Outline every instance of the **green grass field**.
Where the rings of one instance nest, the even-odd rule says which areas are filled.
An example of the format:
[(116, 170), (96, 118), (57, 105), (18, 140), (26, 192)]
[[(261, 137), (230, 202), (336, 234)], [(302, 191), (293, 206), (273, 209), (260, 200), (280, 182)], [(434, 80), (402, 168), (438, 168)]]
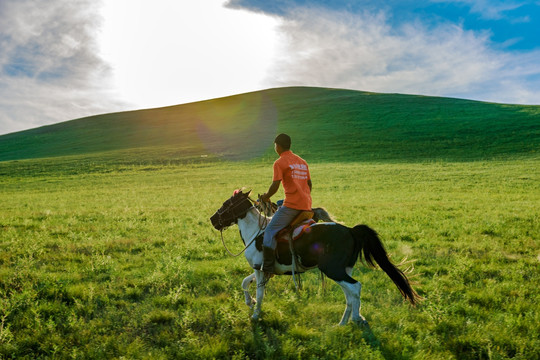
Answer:
[[(139, 130), (128, 135), (130, 113), (108, 115), (0, 137), (0, 263), (0, 358), (254, 359), (539, 359), (540, 350), (540, 236), (539, 107), (506, 106), (448, 99), (384, 95), (320, 89), (285, 89), (266, 92), (276, 108), (261, 99), (255, 109), (245, 96), (196, 104), (205, 115), (191, 123), (156, 120), (165, 109), (137, 113)], [(251, 272), (244, 258), (229, 258), (208, 219), (236, 189), (243, 186), (264, 193), (271, 180), (271, 139), (276, 131), (286, 131), (293, 136), (293, 149), (309, 161), (314, 185), (313, 205), (326, 207), (339, 221), (351, 226), (361, 222), (377, 230), (396, 262), (405, 257), (414, 261), (415, 289), (426, 299), (415, 309), (405, 303), (389, 278), (381, 271), (368, 269), (358, 262), (353, 276), (363, 283), (362, 312), (370, 323), (370, 329), (337, 325), (346, 304), (341, 289), (329, 280), (323, 288), (317, 271), (304, 275), (304, 290), (297, 294), (289, 277), (273, 279), (267, 289), (261, 322), (251, 323), (249, 309), (244, 305), (240, 282)], [(259, 112), (264, 113), (263, 132), (246, 117), (229, 131), (235, 115)], [(236, 226), (224, 231), (225, 241), (234, 251), (243, 249)], [(443, 121), (430, 126), (430, 116), (438, 120), (427, 103), (440, 107)], [(359, 124), (351, 116), (342, 122), (339, 114), (355, 108)], [(106, 126), (116, 116), (125, 116), (115, 130)], [(88, 128), (102, 129), (101, 135), (85, 132)], [(151, 118), (155, 132), (148, 132)]]

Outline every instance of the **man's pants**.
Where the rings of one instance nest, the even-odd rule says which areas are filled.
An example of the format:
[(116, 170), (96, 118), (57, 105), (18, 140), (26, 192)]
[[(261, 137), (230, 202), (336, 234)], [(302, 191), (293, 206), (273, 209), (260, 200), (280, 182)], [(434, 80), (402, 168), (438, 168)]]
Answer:
[(275, 249), (277, 245), (277, 243), (274, 237), (279, 231), (288, 226), (301, 211), (281, 206), (273, 216), (264, 233), (263, 245), (270, 248)]

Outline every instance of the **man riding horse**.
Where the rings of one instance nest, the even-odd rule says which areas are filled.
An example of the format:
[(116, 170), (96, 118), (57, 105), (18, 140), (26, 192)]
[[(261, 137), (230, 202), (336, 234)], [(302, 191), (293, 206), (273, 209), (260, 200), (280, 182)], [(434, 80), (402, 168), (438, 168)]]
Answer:
[[(281, 229), (288, 228), (291, 223), (304, 218), (305, 212), (311, 210), (311, 193), (312, 185), (308, 165), (304, 160), (290, 151), (291, 139), (287, 134), (280, 134), (275, 139), (275, 149), (279, 156), (273, 167), (273, 181), (267, 193), (258, 197), (263, 201), (268, 201), (277, 191), (282, 182), (285, 193), (284, 205), (270, 218), (257, 207), (258, 203), (249, 197), (250, 192), (244, 193), (238, 189), (209, 219), (216, 230), (222, 231), (233, 224), (237, 224), (245, 246), (243, 253), (254, 272), (245, 278), (242, 284), (247, 305), (254, 308), (252, 318), (256, 320), (260, 318), (262, 302), (267, 281), (273, 274), (280, 275), (299, 273), (316, 268), (339, 285), (345, 294), (347, 305), (339, 325), (346, 325), (351, 318), (357, 324), (368, 324), (360, 312), (360, 298), (362, 285), (352, 277), (353, 268), (358, 259), (363, 259), (369, 267), (379, 266), (391, 279), (405, 299), (409, 300), (414, 306), (421, 298), (412, 287), (405, 273), (391, 261), (377, 233), (367, 225), (358, 225), (350, 227), (332, 221), (324, 209), (313, 209), (318, 219), (324, 219), (318, 214), (325, 213), (325, 222), (311, 224), (298, 239), (284, 246), (275, 239)], [(255, 280), (257, 284), (256, 301), (249, 293), (249, 286)], [(263, 248), (258, 241), (264, 232)], [(277, 260), (275, 253), (276, 247), (279, 254)]]
[(265, 274), (270, 275), (274, 273), (275, 254), (276, 244), (275, 236), (281, 230), (286, 227), (303, 211), (307, 211), (311, 210), (312, 201), (311, 196), (312, 184), (308, 166), (305, 160), (295, 154), (290, 150), (291, 144), (291, 138), (285, 134), (280, 134), (274, 139), (275, 150), (279, 157), (273, 164), (273, 181), (267, 192), (261, 196), (261, 200), (267, 202), (278, 190), (282, 182), (285, 194), (285, 199), (283, 204), (273, 216), (271, 221), (267, 226), (264, 233), (263, 247), (264, 261), (261, 269)]

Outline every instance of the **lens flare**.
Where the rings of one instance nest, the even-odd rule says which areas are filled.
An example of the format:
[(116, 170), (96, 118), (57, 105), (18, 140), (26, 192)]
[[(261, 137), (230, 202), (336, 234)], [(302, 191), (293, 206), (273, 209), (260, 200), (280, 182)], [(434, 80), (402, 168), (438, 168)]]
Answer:
[(272, 100), (263, 93), (254, 93), (239, 97), (234, 97), (219, 99), (219, 106), (207, 106), (204, 111), (198, 113), (196, 127), (199, 138), (205, 149), (210, 153), (229, 160), (245, 160), (262, 156), (271, 146), (277, 130), (278, 112)]

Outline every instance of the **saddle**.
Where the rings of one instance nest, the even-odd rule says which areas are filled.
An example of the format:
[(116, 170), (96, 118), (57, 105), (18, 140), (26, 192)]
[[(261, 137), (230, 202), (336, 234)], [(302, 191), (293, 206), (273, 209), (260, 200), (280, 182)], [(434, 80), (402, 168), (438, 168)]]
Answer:
[(304, 233), (309, 232), (310, 226), (316, 223), (313, 219), (314, 213), (313, 211), (303, 211), (296, 216), (296, 218), (288, 226), (278, 232), (276, 236), (277, 243), (289, 242), (291, 236), (293, 241), (301, 237)]
[[(290, 225), (279, 231), (276, 237), (277, 242), (276, 251), (276, 259), (280, 264), (287, 265), (293, 264), (292, 254), (290, 248), (289, 239), (293, 238), (293, 241), (300, 238), (304, 234), (310, 232), (310, 226), (317, 222), (313, 220), (314, 212), (310, 211), (303, 211), (292, 221)], [(255, 244), (258, 251), (263, 251), (263, 242), (264, 232), (257, 237)], [(261, 269), (261, 264), (255, 264), (254, 269)]]

